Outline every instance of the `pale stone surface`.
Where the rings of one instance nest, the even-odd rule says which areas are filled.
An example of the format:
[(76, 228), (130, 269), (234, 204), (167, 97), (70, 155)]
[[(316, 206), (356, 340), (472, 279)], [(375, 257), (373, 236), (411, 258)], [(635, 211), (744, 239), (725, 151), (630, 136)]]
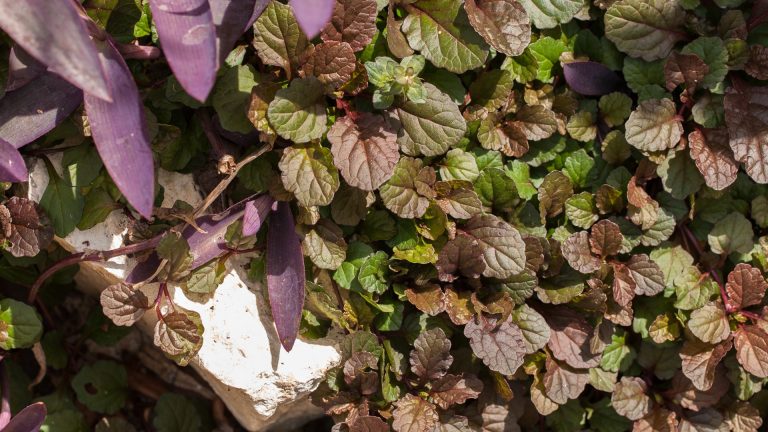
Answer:
[[(284, 351), (280, 345), (260, 286), (247, 287), (242, 264), (230, 260), (229, 272), (211, 299), (203, 303), (192, 301), (186, 297), (181, 289), (175, 288), (172, 293), (175, 303), (184, 308), (198, 312), (205, 328), (204, 343), (199, 353), (190, 363), (222, 399), (241, 424), (250, 431), (285, 430), (297, 426), (322, 414), (322, 410), (310, 404), (308, 396), (324, 378), (328, 371), (339, 364), (338, 340), (332, 337), (324, 340), (307, 342), (298, 339), (291, 352)], [(128, 223), (127, 216), (116, 210), (103, 223), (85, 231), (76, 230), (65, 238), (56, 240), (69, 251), (108, 250), (122, 246)], [(135, 263), (124, 256), (102, 263), (83, 263), (76, 279), (78, 287), (96, 296), (107, 286), (123, 279)], [(165, 189), (163, 207), (170, 207), (177, 198), (194, 206), (202, 200), (190, 176), (160, 170), (158, 181)], [(48, 176), (44, 165), (38, 162), (30, 165), (29, 198), (39, 201), (48, 182)], [(155, 313), (147, 313), (138, 325), (150, 335), (156, 322)], [(52, 158), (55, 166), (60, 161)]]

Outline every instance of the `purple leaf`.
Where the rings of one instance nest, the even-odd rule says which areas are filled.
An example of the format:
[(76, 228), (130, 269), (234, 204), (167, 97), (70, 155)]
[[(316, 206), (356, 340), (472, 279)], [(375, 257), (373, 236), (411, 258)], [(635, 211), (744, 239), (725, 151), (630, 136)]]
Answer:
[(600, 63), (586, 61), (584, 62), (578, 62), (568, 63), (563, 66), (566, 81), (573, 91), (580, 94), (588, 96), (600, 96), (619, 89), (622, 83), (618, 75)]
[(269, 2), (268, 0), (209, 0), (211, 10), (214, 24), (216, 28), (218, 58), (221, 65), (242, 34), (246, 32), (262, 12)]
[(111, 100), (111, 94), (97, 54), (85, 24), (79, 14), (74, 2), (70, 0), (27, 0), (23, 1), (13, 0), (0, 0), (0, 8), (4, 11), (0, 16), (0, 26), (14, 41), (20, 45), (32, 56), (47, 66), (51, 72), (57, 73), (76, 86), (104, 100)]
[(17, 149), (12, 145), (6, 141), (0, 138), (0, 181), (7, 182), (24, 182), (28, 180), (28, 173), (25, 162)]
[(0, 137), (18, 149), (50, 131), (70, 115), (83, 101), (82, 91), (53, 73), (44, 73), (31, 82), (16, 90), (8, 93), (0, 100)]
[(336, 4), (335, 0), (289, 0), (289, 4), (292, 8), (295, 16), (300, 28), (306, 35), (309, 40), (318, 35), (330, 20)]
[(9, 55), (8, 74), (8, 78), (5, 90), (9, 92), (20, 88), (36, 78), (47, 70), (44, 66), (28, 54), (19, 45), (14, 45)]
[(205, 101), (214, 84), (218, 65), (216, 30), (208, 0), (152, 0), (150, 6), (163, 51), (174, 74), (183, 88), (193, 97), (201, 102)]
[(85, 94), (85, 106), (95, 144), (103, 162), (112, 179), (131, 205), (143, 216), (147, 218), (151, 217), (154, 197), (155, 178), (153, 157), (148, 136), (144, 107), (131, 73), (122, 57), (111, 41), (95, 41), (103, 68), (109, 80), (109, 88), (116, 102), (108, 102), (89, 94)]
[(245, 236), (250, 236), (256, 234), (259, 230), (268, 216), (271, 205), (271, 200), (268, 201), (270, 202), (255, 200), (246, 202), (245, 207), (242, 226), (242, 234)]
[(40, 428), (45, 420), (47, 414), (47, 410), (43, 402), (38, 402), (28, 406), (23, 409), (12, 418), (8, 424), (1, 432), (38, 432)]
[(278, 336), (284, 349), (290, 352), (298, 334), (304, 300), (305, 282), (305, 274), (304, 261), (300, 240), (295, 230), (295, 222), (288, 202), (276, 202), (276, 209), (272, 211), (267, 239), (267, 281), (270, 305)]
[[(262, 221), (266, 219), (273, 201), (271, 197), (267, 194), (256, 197), (251, 197), (232, 206), (221, 213), (203, 216), (196, 219), (196, 223), (205, 233), (199, 231), (190, 226), (181, 233), (188, 242), (193, 259), (191, 270), (197, 269), (211, 260), (219, 257), (227, 252), (225, 236), (228, 227), (246, 213), (246, 208), (251, 205)], [(161, 261), (156, 254), (152, 254), (145, 260), (136, 265), (131, 271), (126, 279), (126, 283), (137, 283), (145, 280), (154, 274)]]
[(225, 235), (228, 227), (244, 215), (248, 204), (253, 205), (262, 216), (262, 221), (268, 213), (273, 200), (269, 195), (264, 194), (256, 198), (243, 201), (218, 214), (202, 216), (196, 219), (196, 224), (207, 233), (202, 233), (190, 226), (181, 233), (187, 239), (193, 259), (191, 268), (195, 269), (226, 252), (225, 243), (226, 245)]

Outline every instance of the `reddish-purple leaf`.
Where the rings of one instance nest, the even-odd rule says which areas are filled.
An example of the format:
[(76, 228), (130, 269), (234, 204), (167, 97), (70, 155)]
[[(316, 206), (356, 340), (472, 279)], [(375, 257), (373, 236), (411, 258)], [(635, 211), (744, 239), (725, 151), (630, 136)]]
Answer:
[(28, 180), (28, 172), (23, 159), (18, 150), (12, 145), (0, 137), (0, 181), (7, 182), (23, 182)]
[(95, 144), (103, 162), (113, 180), (130, 204), (143, 216), (147, 218), (151, 217), (154, 197), (155, 175), (153, 156), (148, 135), (144, 108), (137, 88), (130, 71), (119, 53), (111, 41), (96, 41), (102, 66), (109, 80), (109, 89), (116, 102), (107, 102), (86, 92), (85, 99), (85, 106)]
[(618, 89), (622, 83), (618, 75), (600, 63), (586, 61), (584, 62), (574, 62), (563, 65), (565, 79), (570, 88), (577, 93), (588, 96), (600, 96), (609, 93)]
[(270, 305), (277, 332), (282, 345), (286, 351), (290, 351), (298, 334), (304, 300), (305, 280), (304, 260), (299, 237), (296, 233), (293, 215), (288, 202), (276, 202), (276, 209), (271, 213), (267, 242), (267, 281)]
[(0, 7), (4, 11), (0, 16), (0, 27), (32, 56), (46, 65), (50, 71), (60, 75), (71, 83), (101, 99), (111, 100), (111, 93), (104, 73), (84, 22), (80, 16), (73, 1), (29, 0), (20, 2), (16, 0), (0, 0)]
[(219, 63), (223, 63), (224, 60), (242, 34), (249, 28), (262, 12), (269, 2), (268, 0), (209, 0), (209, 2), (214, 24), (216, 28), (217, 48)]
[(335, 0), (289, 0), (289, 4), (292, 8), (297, 21), (302, 31), (306, 34), (308, 39), (311, 39), (318, 35), (320, 32), (331, 19), (336, 4)]
[(46, 71), (45, 66), (40, 63), (23, 50), (20, 46), (16, 45), (11, 49), (8, 62), (8, 78), (5, 90), (7, 92), (13, 91), (22, 87)]
[(183, 88), (195, 99), (204, 102), (213, 86), (218, 65), (216, 30), (211, 9), (207, 0), (152, 0), (150, 5), (163, 51), (174, 74)]
[(45, 420), (47, 413), (46, 405), (42, 402), (37, 402), (26, 407), (16, 414), (2, 430), (2, 432), (37, 432), (40, 428)]
[(242, 233), (244, 236), (248, 236), (256, 234), (269, 214), (270, 208), (272, 204), (272, 200), (267, 194), (254, 200), (246, 201), (242, 225)]
[(18, 149), (50, 131), (70, 115), (83, 101), (82, 91), (56, 75), (51, 73), (44, 73), (36, 79), (15, 91), (9, 92), (0, 100), (0, 137)]

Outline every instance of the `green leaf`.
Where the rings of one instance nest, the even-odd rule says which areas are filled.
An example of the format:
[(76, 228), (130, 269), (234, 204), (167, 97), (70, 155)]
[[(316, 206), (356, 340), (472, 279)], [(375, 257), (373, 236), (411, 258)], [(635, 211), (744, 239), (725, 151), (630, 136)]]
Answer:
[(405, 5), (408, 15), (403, 22), (402, 30), (406, 37), (411, 48), (420, 52), (428, 60), (438, 67), (443, 68), (455, 73), (461, 73), (480, 67), (486, 60), (488, 53), (488, 46), (482, 38), (474, 30), (471, 26), (465, 11), (459, 0), (420, 0)]
[(675, 292), (676, 300), (674, 306), (679, 309), (684, 310), (694, 310), (702, 307), (716, 296), (719, 292), (718, 285), (707, 275), (702, 276), (699, 270), (694, 267), (690, 267), (684, 270), (684, 273), (675, 284)]
[(730, 329), (727, 315), (721, 306), (716, 303), (712, 302), (705, 305), (701, 308), (693, 311), (687, 323), (688, 328), (691, 330), (692, 334), (704, 342), (714, 344), (722, 341), (726, 339), (730, 336)]
[(389, 288), (389, 271), (388, 264), (389, 258), (384, 251), (379, 251), (370, 256), (361, 264), (358, 276), (358, 279), (363, 289), (368, 292), (381, 295)]
[(574, 139), (583, 142), (589, 142), (595, 139), (597, 132), (597, 127), (593, 113), (589, 111), (579, 111), (570, 118), (566, 126), (567, 133)]
[(754, 245), (753, 240), (754, 234), (752, 230), (752, 226), (748, 219), (740, 213), (735, 212), (730, 214), (718, 222), (707, 236), (708, 242), (712, 251), (717, 254), (730, 253), (734, 252), (747, 253), (751, 251)]
[(626, 123), (626, 141), (639, 150), (648, 151), (662, 151), (672, 148), (677, 145), (683, 132), (681, 119), (677, 114), (676, 104), (670, 99), (651, 99), (641, 102), (637, 109), (630, 116)]
[(536, 78), (544, 83), (552, 82), (553, 78), (553, 69), (559, 62), (560, 55), (568, 49), (562, 41), (554, 39), (548, 36), (540, 39), (530, 44), (528, 48), (535, 59), (538, 67), (536, 74)]
[(728, 70), (728, 52), (721, 38), (715, 37), (699, 37), (685, 46), (681, 51), (682, 54), (694, 54), (701, 58), (708, 67), (710, 69), (700, 84), (703, 88), (714, 88), (724, 80)]
[(251, 98), (251, 90), (262, 80), (252, 65), (244, 65), (227, 69), (218, 79), (212, 92), (211, 101), (213, 107), (223, 128), (231, 131), (245, 134), (253, 131), (254, 127), (247, 115), (247, 111)]
[(620, 126), (630, 116), (632, 105), (632, 101), (630, 97), (623, 93), (618, 92), (614, 92), (601, 97), (599, 101), (599, 108), (603, 119), (609, 127), (613, 127)]
[(520, 55), (516, 57), (507, 57), (502, 64), (501, 68), (511, 73), (515, 81), (524, 84), (534, 80), (538, 70), (538, 60), (531, 52), (530, 48), (526, 48), (526, 50)]
[(575, 187), (583, 188), (588, 186), (591, 172), (595, 165), (595, 160), (582, 149), (580, 149), (575, 152), (570, 154), (566, 159), (564, 163), (564, 173), (571, 181)]
[(11, 299), (7, 298), (0, 300), (0, 349), (7, 350), (19, 348), (29, 348), (35, 343), (39, 341), (42, 335), (43, 327), (41, 319), (34, 308), (24, 303)]
[(681, 151), (668, 156), (657, 169), (657, 172), (661, 178), (664, 189), (677, 199), (686, 199), (689, 195), (697, 193), (704, 183), (704, 179), (695, 164), (685, 152)]
[(474, 183), (474, 187), (483, 205), (496, 209), (503, 212), (510, 211), (518, 200), (515, 182), (506, 172), (498, 168), (489, 168), (482, 171)]
[(203, 430), (202, 420), (199, 409), (193, 404), (191, 400), (182, 395), (174, 393), (164, 393), (158, 400), (154, 408), (154, 415), (152, 423), (155, 428), (158, 432), (199, 432)]
[(628, 85), (635, 93), (639, 93), (645, 89), (652, 87), (664, 92), (663, 88), (666, 82), (664, 74), (664, 62), (660, 61), (648, 62), (630, 57), (625, 57), (624, 60), (622, 72)]
[(475, 157), (471, 154), (459, 149), (453, 149), (448, 152), (439, 171), (443, 180), (462, 180), (474, 182), (480, 174)]
[(565, 24), (572, 20), (576, 14), (583, 7), (584, 3), (579, 0), (520, 0), (520, 2), (528, 13), (534, 26), (540, 29), (554, 28), (559, 24)]
[(338, 171), (333, 162), (333, 158), (329, 149), (311, 144), (291, 146), (285, 149), (278, 165), (280, 169), (282, 182), (284, 186), (288, 191), (293, 193), (300, 204), (306, 207), (317, 206), (322, 206), (330, 204), (340, 183)]
[(87, 406), (90, 410), (100, 413), (113, 414), (119, 411), (125, 403), (128, 394), (127, 373), (123, 366), (113, 361), (98, 361), (92, 364), (84, 366), (73, 379), (71, 383), (79, 401)]
[(600, 367), (606, 371), (613, 372), (625, 371), (634, 361), (636, 355), (632, 347), (627, 345), (627, 333), (623, 330), (619, 330), (611, 336), (611, 342), (605, 346), (601, 360)]
[(304, 248), (304, 252), (312, 259), (313, 263), (320, 268), (331, 270), (337, 269), (344, 261), (346, 257), (346, 251), (347, 245), (344, 239), (342, 230), (332, 222), (326, 219), (321, 219), (304, 237), (302, 244)]
[(193, 260), (187, 240), (179, 232), (173, 231), (169, 231), (161, 240), (156, 249), (158, 256), (167, 262), (158, 276), (161, 280), (176, 281), (187, 275)]
[(301, 30), (290, 6), (277, 2), (270, 2), (267, 7), (255, 22), (253, 26), (254, 32), (253, 44), (261, 60), (266, 64), (281, 67), (289, 74), (296, 71), (302, 56), (310, 46), (306, 36)]
[(389, 210), (401, 217), (410, 219), (420, 217), (425, 213), (430, 203), (429, 198), (424, 196), (424, 186), (431, 187), (425, 183), (424, 179), (434, 181), (434, 171), (428, 167), (423, 167), (422, 160), (403, 157), (397, 164), (393, 175), (379, 190), (382, 201)]
[(435, 156), (443, 154), (450, 148), (456, 146), (466, 133), (466, 123), (455, 102), (447, 95), (431, 84), (425, 82), (426, 100), (422, 104), (408, 101), (398, 106), (396, 112), (401, 126), (398, 135), (398, 143), (405, 154), (412, 156)]
[(677, 0), (670, 1), (664, 0), (619, 0), (611, 5), (605, 13), (605, 33), (607, 38), (616, 44), (619, 50), (633, 57), (639, 57), (648, 62), (666, 57), (676, 43), (686, 37), (685, 33), (680, 31), (685, 21), (686, 15)]
[(677, 286), (683, 282), (688, 268), (693, 265), (693, 257), (684, 249), (680, 246), (672, 246), (668, 244), (650, 251), (650, 259), (658, 264), (664, 276), (665, 286)]
[(291, 81), (288, 88), (278, 90), (273, 101), (269, 105), (267, 116), (271, 125), (281, 137), (299, 143), (304, 143), (322, 138), (327, 129), (326, 105), (323, 86), (317, 78), (311, 76)]
[(39, 204), (50, 218), (57, 236), (64, 238), (74, 230), (82, 217), (85, 204), (85, 200), (78, 187), (70, 186), (67, 181), (61, 178), (56, 172), (53, 166), (48, 159), (44, 159), (47, 169), (49, 179), (48, 184), (40, 200)]
[(599, 219), (596, 208), (593, 194), (588, 192), (582, 192), (568, 198), (565, 203), (565, 214), (573, 225), (584, 229), (587, 229)]

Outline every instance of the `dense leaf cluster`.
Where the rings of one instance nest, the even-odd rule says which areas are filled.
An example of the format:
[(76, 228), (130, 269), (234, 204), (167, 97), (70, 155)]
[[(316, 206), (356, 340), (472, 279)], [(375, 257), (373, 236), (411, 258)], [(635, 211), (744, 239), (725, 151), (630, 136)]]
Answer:
[[(0, 23), (14, 43), (2, 71), (11, 78), (0, 108), (0, 150), (9, 157), (0, 174), (19, 181), (18, 148), (35, 140), (28, 155), (42, 156), (51, 180), (39, 204), (14, 196), (0, 206), (3, 246), (14, 257), (31, 257), (48, 248), (53, 236), (90, 228), (127, 204), (153, 220), (130, 227), (133, 242), (153, 250), (124, 283), (107, 288), (100, 297), (104, 312), (117, 326), (133, 325), (150, 308), (158, 314), (154, 343), (182, 366), (194, 358), (206, 336), (198, 315), (173, 304), (168, 286), (178, 286), (191, 298), (208, 299), (225, 276), (232, 255), (249, 256), (252, 283), (265, 282), (277, 331), (286, 350), (298, 336), (312, 340), (341, 329), (342, 365), (328, 376), (313, 396), (343, 431), (514, 431), (518, 430), (757, 431), (768, 411), (768, 308), (768, 230), (768, 2), (736, 0), (488, 0), (185, 1), (86, 0), (82, 9), (60, 11), (73, 16), (59, 50), (23, 45), (27, 32), (8, 20), (30, 22), (23, 9)], [(155, 169), (205, 173), (210, 151), (222, 174), (237, 174), (225, 197), (233, 205), (209, 217), (181, 202), (170, 208), (152, 208)], [(0, 349), (26, 348), (39, 341), (43, 325), (31, 305), (8, 299), (0, 301)], [(19, 108), (35, 103), (47, 85), (54, 101), (39, 110), (32, 130), (19, 126)], [(73, 380), (78, 398), (96, 412), (110, 413), (112, 399), (83, 394)], [(119, 164), (128, 159), (139, 164), (140, 187), (128, 182), (134, 173)], [(241, 154), (259, 155), (241, 167), (228, 167), (227, 161)], [(60, 173), (47, 158), (64, 141)], [(240, 22), (224, 21), (228, 7), (241, 8)], [(85, 51), (74, 66), (61, 52)], [(91, 373), (102, 376), (110, 366), (96, 363)], [(33, 32), (36, 39), (53, 40), (45, 31)], [(154, 59), (157, 43), (166, 60)], [(31, 8), (52, 8), (30, 0)]]

